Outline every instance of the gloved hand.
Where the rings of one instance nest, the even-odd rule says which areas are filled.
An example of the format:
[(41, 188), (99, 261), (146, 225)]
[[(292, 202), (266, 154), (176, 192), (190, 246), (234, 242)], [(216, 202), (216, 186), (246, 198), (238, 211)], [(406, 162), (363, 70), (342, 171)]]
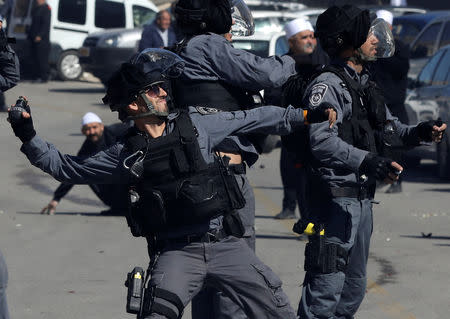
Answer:
[(394, 181), (395, 177), (394, 173), (395, 169), (392, 166), (393, 161), (387, 158), (381, 157), (373, 153), (368, 153), (361, 164), (359, 170), (360, 173), (369, 176), (374, 177), (380, 181), (384, 181), (387, 179)]
[(337, 119), (337, 115), (336, 110), (330, 103), (326, 102), (319, 104), (316, 108), (308, 110), (306, 114), (305, 121), (305, 122), (310, 123), (318, 123), (323, 122), (328, 120), (330, 124), (330, 128), (332, 126)]
[(25, 98), (20, 97), (17, 101), (15, 105), (8, 110), (8, 120), (11, 124), (13, 130), (16, 136), (24, 143), (30, 141), (36, 134), (33, 124), (30, 107), (27, 102)]
[(445, 124), (439, 119), (437, 120), (431, 120), (419, 123), (416, 128), (417, 128), (417, 132), (419, 137), (422, 141), (429, 142), (438, 142), (442, 139), (442, 135), (446, 128), (446, 124)]

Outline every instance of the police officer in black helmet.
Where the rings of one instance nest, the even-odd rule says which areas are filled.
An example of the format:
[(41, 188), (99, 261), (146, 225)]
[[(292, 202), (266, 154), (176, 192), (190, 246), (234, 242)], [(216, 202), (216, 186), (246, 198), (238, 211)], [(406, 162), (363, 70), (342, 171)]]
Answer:
[(310, 217), (315, 225), (305, 250), (305, 267), (306, 271), (298, 313), (300, 319), (325, 318), (353, 318), (364, 298), (366, 287), (366, 270), (372, 226), (372, 204), (376, 182), (394, 183), (403, 168), (388, 157), (393, 146), (408, 147), (419, 145), (421, 141), (440, 141), (446, 125), (438, 121), (423, 122), (414, 127), (404, 125), (390, 114), (377, 87), (368, 81), (369, 75), (366, 70), (367, 63), (378, 58), (388, 57), (393, 54), (393, 38), (388, 27), (382, 19), (371, 20), (368, 11), (349, 5), (340, 7), (332, 6), (319, 16), (316, 25), (316, 34), (323, 48), (332, 59), (331, 64), (313, 78), (306, 90), (303, 101), (304, 106), (312, 109), (324, 103), (330, 103), (337, 108), (337, 124), (331, 128), (321, 124), (312, 124), (309, 128), (311, 178), (310, 182), (311, 190)]
[(75, 184), (124, 184), (128, 186), (129, 211), (127, 219), (133, 235), (145, 237), (148, 241), (151, 260), (147, 274), (151, 274), (145, 300), (139, 313), (139, 318), (181, 318), (184, 308), (203, 286), (210, 286), (222, 291), (251, 318), (269, 318), (290, 319), (296, 316), (281, 286), (281, 281), (254, 253), (239, 237), (243, 232), (234, 213), (246, 205), (242, 178), (234, 175), (227, 163), (228, 157), (222, 157), (216, 148), (224, 139), (234, 139), (237, 146), (256, 155), (256, 150), (236, 138), (251, 133), (274, 134), (288, 134), (303, 125), (328, 119), (327, 113), (321, 110), (308, 112), (291, 107), (283, 108), (267, 106), (246, 111), (220, 112), (214, 109), (199, 107), (169, 113), (163, 81), (180, 75), (185, 63), (174, 53), (159, 49), (147, 49), (137, 56), (129, 63), (124, 63), (107, 84), (107, 93), (103, 100), (114, 111), (118, 111), (120, 120), (133, 119), (135, 124), (122, 141), (88, 158), (82, 158), (62, 154), (53, 146), (37, 136), (34, 129), (29, 105), (16, 106), (9, 111), (9, 120), (15, 134), (23, 143), (22, 150), (33, 164), (60, 181)]
[[(227, 111), (235, 111), (263, 104), (258, 92), (263, 89), (279, 87), (295, 72), (295, 62), (290, 56), (262, 58), (243, 50), (233, 48), (232, 44), (225, 38), (233, 34), (246, 36), (253, 34), (254, 30), (253, 18), (249, 9), (242, 0), (179, 0), (175, 7), (175, 15), (178, 26), (184, 33), (184, 38), (174, 49), (186, 62), (185, 72), (172, 83), (174, 99), (178, 107), (184, 107), (192, 105), (211, 107)], [(193, 318), (245, 318), (242, 312), (224, 298), (215, 295), (209, 291), (194, 298), (193, 305)], [(245, 164), (251, 161), (233, 143), (225, 142), (219, 147), (220, 151), (230, 156), (232, 165), (237, 169), (236, 173), (245, 173)], [(250, 247), (255, 250), (254, 209), (241, 212), (241, 218), (246, 229), (244, 237)], [(249, 136), (250, 140), (260, 153), (262, 150), (266, 136)], [(254, 198), (252, 190), (246, 199), (249, 204), (254, 208)], [(216, 305), (214, 309), (209, 309), (212, 305)]]

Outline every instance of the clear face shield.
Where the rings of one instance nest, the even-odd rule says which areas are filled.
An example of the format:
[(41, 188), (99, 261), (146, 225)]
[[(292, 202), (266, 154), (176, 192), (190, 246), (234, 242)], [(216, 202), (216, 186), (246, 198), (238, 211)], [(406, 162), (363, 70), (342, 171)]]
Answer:
[(230, 0), (231, 4), (232, 15), (233, 23), (231, 30), (231, 34), (234, 36), (249, 36), (254, 34), (255, 30), (254, 22), (252, 14), (250, 10), (243, 0)]
[(374, 57), (378, 59), (379, 58), (387, 58), (392, 57), (395, 51), (395, 47), (394, 38), (391, 31), (389, 24), (383, 19), (378, 18), (373, 21), (369, 30), (368, 39), (370, 42), (374, 43), (375, 47)]

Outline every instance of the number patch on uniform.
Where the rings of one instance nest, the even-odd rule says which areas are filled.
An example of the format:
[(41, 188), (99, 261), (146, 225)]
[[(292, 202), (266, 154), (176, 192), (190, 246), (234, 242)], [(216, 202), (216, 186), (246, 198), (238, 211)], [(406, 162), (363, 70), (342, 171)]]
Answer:
[(317, 84), (312, 87), (310, 96), (309, 101), (312, 106), (316, 106), (319, 105), (323, 98), (328, 88), (329, 87), (325, 84), (320, 83), (322, 84)]

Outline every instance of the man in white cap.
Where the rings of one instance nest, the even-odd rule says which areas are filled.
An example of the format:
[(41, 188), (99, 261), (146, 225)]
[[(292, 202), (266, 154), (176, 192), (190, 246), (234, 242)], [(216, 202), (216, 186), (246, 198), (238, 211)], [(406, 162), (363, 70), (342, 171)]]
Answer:
[[(92, 112), (88, 112), (82, 117), (81, 126), (81, 132), (86, 138), (77, 154), (80, 157), (88, 157), (115, 144), (120, 137), (124, 135), (128, 127), (126, 124), (119, 123), (108, 126), (104, 126), (100, 117), (96, 114)], [(105, 205), (111, 208), (100, 213), (104, 215), (124, 215), (120, 199), (120, 190), (117, 185), (89, 185), (92, 190)], [(72, 184), (62, 183), (55, 191), (52, 200), (41, 210), (41, 214), (46, 214), (53, 215), (60, 200), (70, 191), (73, 186)]]
[[(370, 69), (373, 79), (381, 89), (387, 106), (391, 113), (399, 119), (403, 123), (408, 124), (408, 119), (404, 103), (406, 96), (408, 78), (410, 51), (408, 46), (398, 39), (395, 39), (395, 53), (391, 58), (379, 59), (374, 62)], [(376, 13), (377, 17), (386, 21), (390, 26), (392, 31), (393, 15), (389, 10), (378, 10)], [(402, 191), (401, 182), (401, 178), (387, 189), (387, 193), (398, 193)], [(395, 160), (401, 163), (401, 157)]]
[[(328, 64), (329, 59), (326, 53), (320, 48), (314, 35), (314, 31), (313, 27), (309, 21), (302, 18), (298, 18), (286, 24), (284, 28), (290, 49), (288, 55), (292, 56), (296, 62), (296, 69), (300, 72), (305, 74), (310, 73), (321, 65)], [(302, 219), (306, 217), (307, 213), (305, 193), (306, 174), (302, 163), (299, 163), (289, 154), (284, 146), (282, 146), (280, 160), (280, 170), (283, 186), (283, 199), (281, 212), (274, 217), (277, 219), (289, 219), (296, 218), (295, 211), (298, 202)], [(281, 105), (280, 99), (281, 95), (280, 89), (265, 92), (265, 99), (268, 104)]]
[(296, 18), (298, 19), (293, 20), (286, 24), (284, 28), (289, 45), (291, 55), (307, 55), (313, 52), (317, 45), (317, 41), (314, 35), (314, 29), (309, 21), (301, 18)]

